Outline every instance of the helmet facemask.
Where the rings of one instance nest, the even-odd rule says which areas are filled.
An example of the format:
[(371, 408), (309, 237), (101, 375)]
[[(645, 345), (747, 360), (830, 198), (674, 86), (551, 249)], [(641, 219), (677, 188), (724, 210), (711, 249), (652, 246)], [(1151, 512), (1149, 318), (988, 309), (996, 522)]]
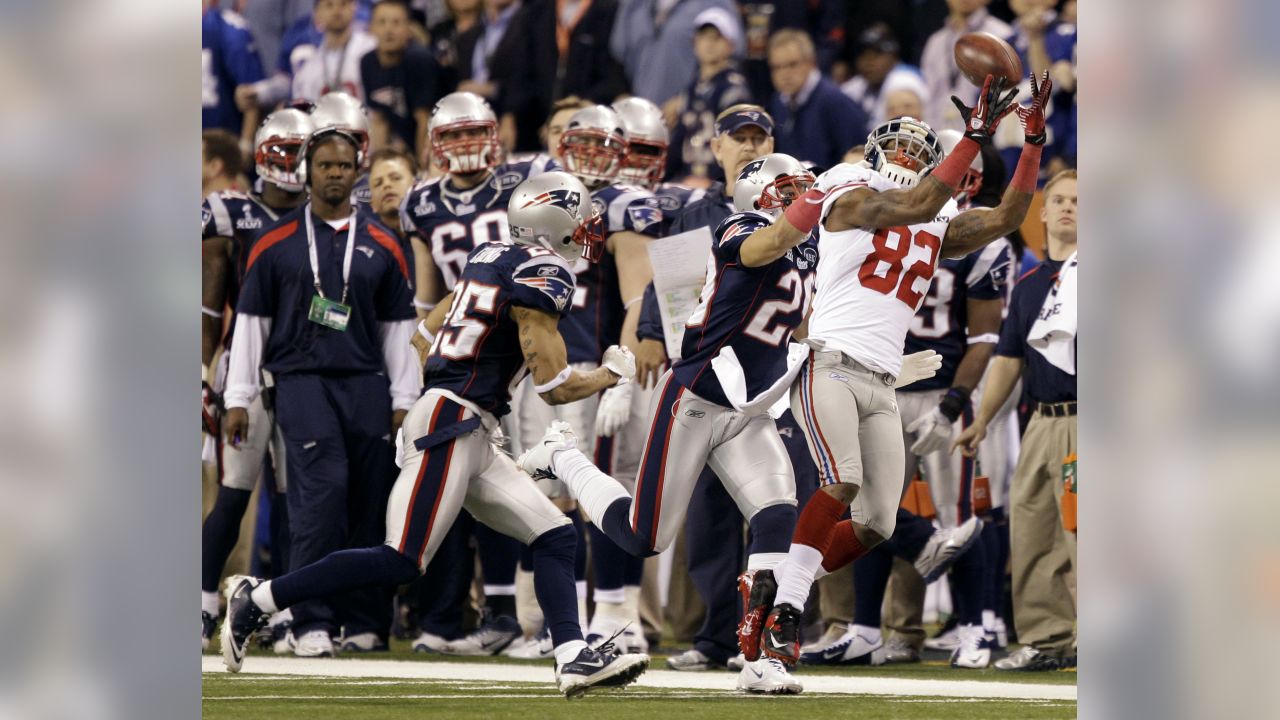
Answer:
[(627, 154), (626, 144), (615, 135), (590, 128), (575, 128), (565, 131), (560, 142), (560, 153), (566, 170), (577, 177), (589, 188), (596, 188), (614, 181), (618, 176)]
[(292, 193), (301, 192), (306, 188), (302, 170), (303, 160), (300, 152), (304, 141), (299, 138), (273, 136), (258, 145), (255, 151), (255, 166), (260, 177), (283, 190)]
[(776, 215), (790, 205), (792, 201), (813, 186), (816, 180), (811, 173), (789, 175), (781, 175), (764, 187), (755, 203), (757, 209)]
[[(451, 174), (469, 174), (484, 171), (497, 166), (501, 159), (501, 150), (497, 135), (497, 125), (491, 121), (472, 121), (455, 123), (438, 128), (432, 132), (431, 149), (437, 164)], [(444, 137), (447, 133), (480, 127), (486, 131), (484, 135), (476, 137), (456, 137), (448, 140)]]
[(885, 177), (896, 182), (905, 188), (914, 187), (922, 177), (935, 167), (942, 155), (941, 146), (936, 136), (928, 126), (911, 118), (899, 118), (883, 124), (874, 129), (868, 139), (864, 156), (872, 168)]
[(622, 161), (622, 166), (618, 173), (618, 179), (647, 188), (652, 188), (661, 182), (666, 168), (667, 145), (645, 140), (635, 139), (628, 142), (628, 150)]

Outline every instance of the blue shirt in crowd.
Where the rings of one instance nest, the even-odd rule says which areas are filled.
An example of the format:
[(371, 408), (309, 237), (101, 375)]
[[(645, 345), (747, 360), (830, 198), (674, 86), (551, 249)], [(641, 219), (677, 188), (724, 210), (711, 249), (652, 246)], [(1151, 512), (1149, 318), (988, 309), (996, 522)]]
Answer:
[(242, 129), (242, 116), (234, 101), (234, 92), (237, 85), (263, 80), (263, 71), (252, 36), (242, 18), (232, 11), (206, 9), (202, 18), (202, 129), (222, 128), (239, 136)]
[(1003, 324), (996, 354), (1001, 356), (1022, 358), (1025, 362), (1023, 376), (1025, 393), (1032, 401), (1048, 403), (1075, 401), (1077, 397), (1076, 376), (1068, 374), (1050, 363), (1044, 355), (1028, 346), (1026, 340), (1058, 275), (1063, 261), (1046, 260), (1018, 281), (1014, 288), (1008, 314)]

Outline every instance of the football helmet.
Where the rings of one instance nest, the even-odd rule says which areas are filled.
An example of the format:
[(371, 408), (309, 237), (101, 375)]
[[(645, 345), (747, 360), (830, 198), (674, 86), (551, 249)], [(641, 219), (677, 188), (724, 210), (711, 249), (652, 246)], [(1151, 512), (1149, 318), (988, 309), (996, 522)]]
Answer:
[(537, 246), (554, 251), (571, 264), (581, 257), (589, 262), (597, 262), (602, 254), (604, 235), (603, 219), (594, 212), (590, 194), (582, 182), (567, 172), (551, 171), (528, 178), (514, 190), (508, 208), (508, 221), (511, 238), (514, 242)]
[(871, 168), (885, 177), (898, 183), (905, 188), (913, 187), (919, 180), (936, 166), (944, 154), (936, 133), (923, 121), (904, 116), (886, 121), (874, 128), (868, 136), (863, 155)]
[(365, 168), (369, 155), (370, 140), (369, 135), (370, 127), (367, 110), (357, 98), (345, 92), (336, 91), (325, 94), (317, 101), (311, 113), (312, 122), (316, 131), (332, 128), (344, 130), (350, 135), (356, 138), (358, 145), (357, 163), (361, 169)]
[(306, 114), (296, 109), (283, 109), (268, 115), (256, 130), (254, 141), (255, 166), (258, 176), (288, 192), (301, 192), (304, 188), (303, 154), (299, 151), (313, 130), (311, 118)]
[[(496, 166), (500, 163), (502, 155), (498, 137), (496, 116), (486, 101), (478, 95), (468, 92), (454, 92), (440, 99), (434, 107), (428, 127), (431, 151), (434, 161), (447, 172), (455, 174), (466, 174), (480, 172)], [(472, 133), (446, 138), (445, 134), (477, 129), (482, 133)]]
[(622, 118), (627, 140), (627, 151), (618, 174), (618, 179), (645, 187), (651, 188), (659, 183), (664, 175), (669, 141), (668, 130), (661, 110), (651, 101), (638, 97), (631, 97), (614, 102), (612, 108)]
[[(982, 188), (984, 168), (982, 155), (980, 151), (975, 157), (952, 197), (960, 203), (967, 205)], [(951, 129), (945, 129), (938, 132), (938, 139), (943, 151), (944, 158), (951, 153), (963, 137), (961, 132)]]
[(808, 190), (815, 183), (815, 177), (797, 160), (788, 154), (772, 153), (763, 156), (747, 164), (739, 173), (734, 183), (733, 204), (737, 211), (761, 211), (776, 217), (793, 199)]
[(627, 137), (623, 120), (611, 107), (597, 105), (579, 110), (572, 115), (561, 138), (559, 150), (564, 168), (577, 177), (591, 190), (615, 181), (627, 152)]

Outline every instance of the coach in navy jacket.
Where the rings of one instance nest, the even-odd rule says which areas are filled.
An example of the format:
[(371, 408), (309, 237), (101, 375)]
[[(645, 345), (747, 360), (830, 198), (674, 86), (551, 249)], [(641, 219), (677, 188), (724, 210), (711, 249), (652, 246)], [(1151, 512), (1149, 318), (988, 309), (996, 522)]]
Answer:
[(803, 30), (783, 29), (774, 34), (769, 41), (768, 62), (776, 92), (770, 101), (769, 110), (777, 124), (774, 132), (776, 152), (785, 153), (825, 168), (836, 165), (850, 148), (864, 142), (868, 131), (866, 114), (857, 103), (842, 93), (838, 86), (822, 76), (817, 67), (813, 42)]

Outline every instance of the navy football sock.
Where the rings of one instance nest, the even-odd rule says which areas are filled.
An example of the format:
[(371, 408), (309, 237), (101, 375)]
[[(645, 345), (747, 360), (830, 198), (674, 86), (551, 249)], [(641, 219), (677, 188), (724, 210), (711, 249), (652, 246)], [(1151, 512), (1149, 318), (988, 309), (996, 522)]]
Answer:
[(748, 548), (748, 555), (762, 553), (788, 553), (797, 520), (797, 511), (795, 506), (788, 504), (779, 504), (761, 509), (752, 516), (749, 522), (750, 540)]
[(569, 526), (561, 526), (540, 535), (531, 545), (533, 556), (535, 592), (554, 645), (559, 646), (572, 641), (584, 639), (578, 622), (578, 602), (573, 574), (574, 558), (577, 542), (573, 528)]
[(983, 596), (985, 588), (983, 582), (984, 558), (980, 547), (973, 547), (958, 558), (951, 571), (950, 585), (957, 621), (962, 624), (982, 625)]
[[(575, 581), (585, 582), (587, 575), (588, 552), (587, 545), (587, 524), (583, 520), (579, 511), (575, 510), (567, 514), (573, 524), (577, 540), (574, 573)], [(527, 569), (532, 569), (532, 561), (530, 556), (529, 565), (521, 565)]]
[(650, 546), (647, 540), (640, 537), (632, 530), (628, 516), (631, 503), (630, 498), (618, 498), (609, 505), (602, 520), (598, 519), (597, 524), (600, 529), (623, 550), (632, 555), (639, 557), (647, 557), (657, 554)]
[(515, 575), (522, 548), (521, 542), (502, 534), (480, 523), (476, 523), (474, 531), (483, 578), (483, 584), (485, 596), (485, 606), (491, 617), (504, 615), (515, 618)]
[(853, 619), (854, 624), (880, 629), (882, 622), (881, 611), (885, 594), (893, 563), (893, 554), (882, 545), (874, 548), (853, 564), (853, 582), (855, 590), (855, 605)]
[(251, 491), (239, 490), (226, 487), (219, 487), (214, 506), (206, 518), (202, 527), (202, 554), (201, 589), (207, 592), (217, 592), (219, 579), (227, 559), (235, 545), (239, 535), (240, 524), (249, 502)]
[(396, 586), (410, 582), (419, 576), (419, 568), (415, 562), (386, 544), (377, 547), (345, 550), (332, 553), (318, 561), (271, 581), (271, 595), (279, 609), (283, 609), (303, 601), (326, 597), (348, 591), (376, 585)]
[(592, 564), (595, 574), (595, 601), (622, 602), (621, 592), (624, 584), (625, 568), (625, 561), (630, 555), (615, 543), (596, 525), (592, 524), (588, 526), (592, 552)]

